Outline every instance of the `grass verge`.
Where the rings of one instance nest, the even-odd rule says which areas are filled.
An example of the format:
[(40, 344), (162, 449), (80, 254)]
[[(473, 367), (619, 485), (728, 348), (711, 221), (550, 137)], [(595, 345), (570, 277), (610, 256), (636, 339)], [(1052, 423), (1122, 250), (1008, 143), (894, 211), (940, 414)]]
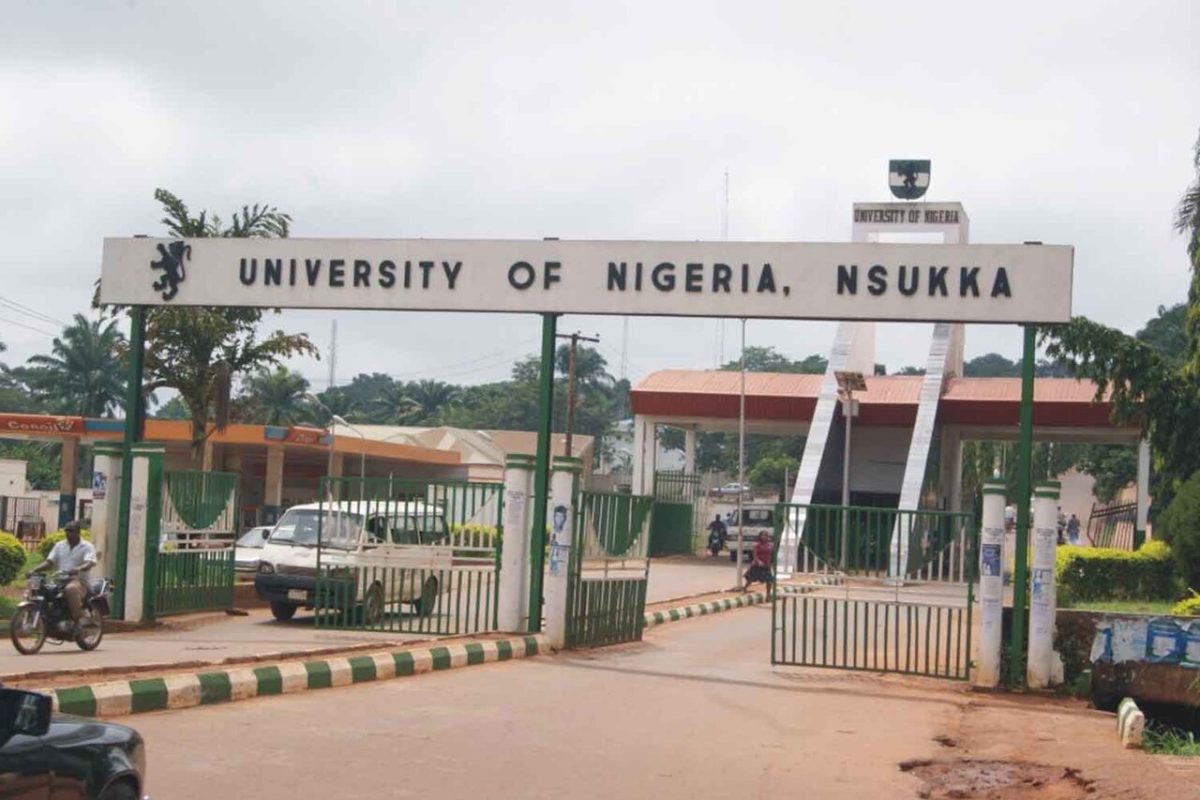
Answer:
[(1143, 751), (1153, 754), (1193, 757), (1200, 757), (1200, 741), (1196, 740), (1195, 734), (1172, 726), (1149, 723), (1143, 734)]
[(1150, 601), (1114, 600), (1112, 601), (1087, 601), (1075, 603), (1069, 607), (1073, 610), (1095, 611), (1115, 613), (1170, 615), (1175, 602), (1169, 601)]

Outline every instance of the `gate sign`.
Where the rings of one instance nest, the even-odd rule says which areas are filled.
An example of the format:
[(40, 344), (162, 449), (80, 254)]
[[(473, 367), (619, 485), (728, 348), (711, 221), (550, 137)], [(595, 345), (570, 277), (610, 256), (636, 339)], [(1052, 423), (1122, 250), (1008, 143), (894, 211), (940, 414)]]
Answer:
[(1070, 320), (1073, 252), (1070, 246), (621, 241), (370, 239), (158, 239), (137, 237), (105, 239), (100, 296), (104, 304), (554, 313), (856, 320), (957, 321), (1000, 323), (1056, 323)]

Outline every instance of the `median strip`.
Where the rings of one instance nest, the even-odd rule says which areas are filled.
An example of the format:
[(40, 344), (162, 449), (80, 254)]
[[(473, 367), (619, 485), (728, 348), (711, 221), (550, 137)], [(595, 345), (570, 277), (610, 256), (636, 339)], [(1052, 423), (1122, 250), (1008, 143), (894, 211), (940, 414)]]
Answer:
[(539, 634), (492, 640), (293, 662), (116, 681), (44, 690), (53, 698), (54, 706), (60, 712), (89, 717), (114, 717), (155, 711), (170, 710), (363, 683), (537, 655), (549, 651), (545, 637)]
[[(648, 628), (663, 624), (701, 616), (705, 616), (730, 610), (760, 604), (769, 601), (769, 595), (765, 592), (752, 592), (722, 599), (656, 611), (647, 611), (644, 616), (644, 627)], [(792, 594), (813, 592), (822, 587), (840, 584), (843, 580), (839, 575), (828, 575), (803, 583), (791, 583), (778, 586), (777, 591)]]

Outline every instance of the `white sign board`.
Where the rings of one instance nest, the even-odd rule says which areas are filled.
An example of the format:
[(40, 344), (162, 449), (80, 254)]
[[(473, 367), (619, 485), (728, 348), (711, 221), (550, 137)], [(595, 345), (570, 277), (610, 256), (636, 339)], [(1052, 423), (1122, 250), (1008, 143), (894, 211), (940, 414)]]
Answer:
[(172, 239), (132, 238), (104, 240), (100, 301), (106, 304), (555, 313), (812, 319), (1040, 323), (1065, 322), (1070, 318), (1073, 250), (1070, 246), (509, 240)]

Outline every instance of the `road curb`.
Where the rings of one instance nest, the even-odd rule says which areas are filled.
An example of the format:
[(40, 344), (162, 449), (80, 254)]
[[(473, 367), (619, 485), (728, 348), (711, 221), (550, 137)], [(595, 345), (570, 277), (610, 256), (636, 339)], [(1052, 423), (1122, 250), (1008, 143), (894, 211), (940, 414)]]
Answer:
[[(713, 601), (676, 607), (660, 611), (646, 612), (644, 616), (644, 628), (649, 628), (664, 624), (759, 604), (766, 602), (770, 599), (765, 592), (755, 592)], [(842, 577), (835, 575), (829, 575), (801, 584), (786, 584), (778, 586), (776, 590), (790, 594), (795, 594), (812, 592), (821, 587), (842, 584)]]
[(549, 652), (548, 641), (543, 634), (510, 638), (368, 653), (356, 655), (176, 674), (45, 690), (52, 698), (55, 710), (84, 717), (113, 717), (163, 710), (171, 710), (383, 680), (486, 663), (523, 658)]

